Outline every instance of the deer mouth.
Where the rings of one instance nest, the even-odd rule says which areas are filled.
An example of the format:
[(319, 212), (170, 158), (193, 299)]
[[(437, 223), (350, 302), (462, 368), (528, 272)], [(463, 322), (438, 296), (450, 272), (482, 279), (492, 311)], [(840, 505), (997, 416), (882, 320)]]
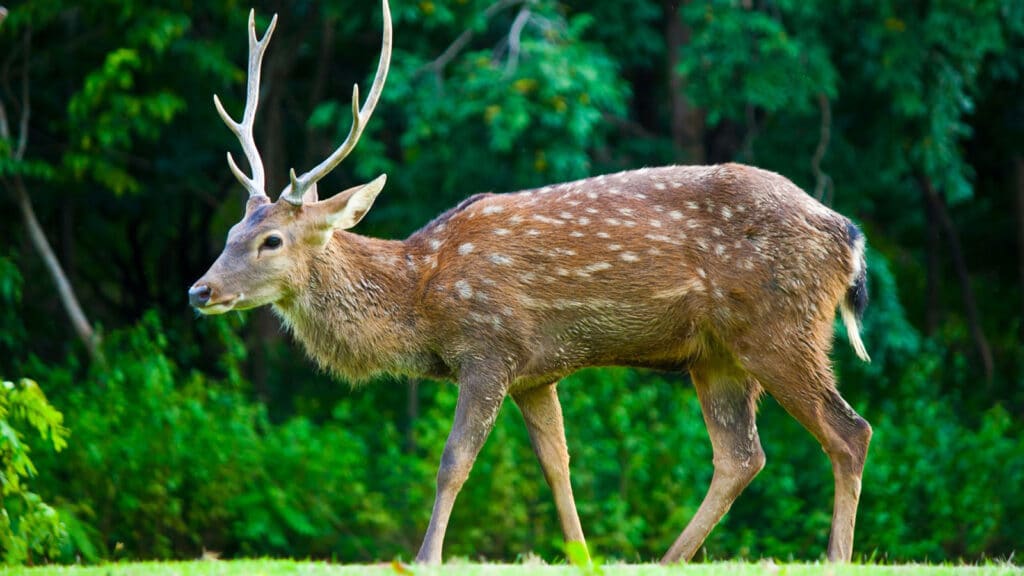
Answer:
[(208, 302), (201, 306), (196, 306), (195, 308), (200, 314), (207, 315), (215, 315), (225, 313), (235, 309), (236, 305), (243, 296), (241, 294), (213, 302)]

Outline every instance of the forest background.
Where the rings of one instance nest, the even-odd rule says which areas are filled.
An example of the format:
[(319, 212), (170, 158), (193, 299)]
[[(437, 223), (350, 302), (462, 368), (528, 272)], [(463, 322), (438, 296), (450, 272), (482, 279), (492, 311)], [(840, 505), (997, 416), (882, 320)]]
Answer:
[[(913, 561), (1010, 557), (1024, 539), (1024, 40), (1024, 3), (1014, 0), (454, 0), (395, 1), (395, 55), (383, 100), (357, 152), (320, 186), (327, 193), (388, 173), (388, 185), (358, 233), (400, 239), (473, 192), (509, 191), (642, 166), (740, 161), (779, 172), (861, 225), (869, 238), (870, 305), (863, 328), (872, 364), (859, 363), (840, 334), (833, 356), (844, 396), (875, 426), (858, 523), (856, 551), (865, 557)], [(356, 390), (317, 371), (267, 310), (200, 319), (187, 306), (186, 289), (217, 256), (229, 226), (241, 218), (245, 196), (223, 159), (238, 143), (215, 115), (213, 92), (237, 115), (244, 102), (247, 4), (237, 1), (36, 0), (11, 4), (0, 28), (0, 223), (0, 378), (0, 460), (4, 478), (0, 549), (5, 561), (191, 558), (212, 550), (226, 557), (267, 555), (361, 561), (412, 556), (427, 525), (437, 466), (457, 394), (451, 384), (387, 379)], [(648, 561), (661, 555), (695, 511), (711, 477), (711, 451), (695, 395), (685, 375), (610, 368), (584, 371), (561, 384), (577, 501), (592, 551), (606, 557)], [(281, 17), (267, 56), (256, 134), (275, 196), (292, 166), (304, 171), (324, 157), (349, 129), (351, 84), (367, 85), (379, 53), (380, 9), (373, 1), (256, 1), (259, 31), (276, 11)], [(810, 435), (766, 397), (758, 420), (769, 463), (704, 546), (706, 557), (818, 559), (826, 547), (833, 490), (828, 460)], [(507, 405), (455, 507), (446, 554), (510, 561), (528, 550), (552, 560), (563, 554), (555, 510), (516, 408)]]

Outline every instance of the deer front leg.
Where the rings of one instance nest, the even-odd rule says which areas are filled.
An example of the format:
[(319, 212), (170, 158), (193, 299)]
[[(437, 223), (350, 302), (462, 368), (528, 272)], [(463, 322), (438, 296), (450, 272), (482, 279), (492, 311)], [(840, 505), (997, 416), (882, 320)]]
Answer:
[[(570, 483), (569, 456), (566, 444), (562, 411), (558, 398), (555, 383), (514, 394), (513, 398), (523, 415), (533, 448), (539, 460), (546, 479), (552, 491), (566, 543), (576, 542), (582, 545), (584, 554), (587, 554), (586, 546)], [(588, 554), (584, 561), (589, 561)]]
[(420, 563), (439, 564), (442, 558), (443, 541), (450, 516), (457, 494), (468, 477), (474, 462), (493, 426), (505, 395), (504, 384), (498, 385), (493, 382), (484, 383), (472, 380), (461, 383), (454, 422), (445, 445), (437, 477), (437, 489), (431, 519), (416, 561)]

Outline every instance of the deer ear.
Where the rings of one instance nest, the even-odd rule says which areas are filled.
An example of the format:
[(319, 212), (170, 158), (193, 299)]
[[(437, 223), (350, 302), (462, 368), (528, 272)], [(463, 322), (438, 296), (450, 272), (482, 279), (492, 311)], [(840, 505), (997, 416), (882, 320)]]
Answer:
[(327, 227), (334, 230), (344, 230), (354, 227), (370, 209), (375, 199), (383, 188), (386, 180), (386, 175), (382, 175), (366, 184), (353, 187), (341, 192), (330, 198), (312, 205)]

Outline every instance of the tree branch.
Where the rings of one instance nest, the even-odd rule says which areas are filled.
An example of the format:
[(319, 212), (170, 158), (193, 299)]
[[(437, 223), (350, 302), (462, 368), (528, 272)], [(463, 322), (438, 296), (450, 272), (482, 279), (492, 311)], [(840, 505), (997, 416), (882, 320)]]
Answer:
[(613, 115), (605, 112), (602, 116), (604, 122), (614, 125), (623, 133), (632, 136), (647, 139), (653, 139), (659, 136), (650, 131), (638, 122), (626, 118)]
[(19, 162), (23, 160), (28, 138), (28, 124), (31, 111), (29, 99), (29, 80), (28, 75), (30, 55), (31, 27), (26, 32), (24, 38), (25, 63), (22, 68), (22, 84), (21, 117), (19, 127), (19, 137), (17, 147), (14, 154), (14, 160)]
[[(2, 100), (0, 100), (0, 138), (6, 140), (10, 139), (9, 125), (6, 110), (3, 104)], [(0, 24), (1, 26), (8, 14), (6, 7), (0, 6)]]
[[(99, 338), (84, 314), (72, 287), (40, 225), (36, 216), (24, 182), (20, 174), (15, 172), (12, 179), (14, 192), (31, 240), (54, 282), (63, 305), (71, 321), (73, 328), (85, 345), (93, 361), (103, 361), (99, 345)], [(22, 83), (18, 141), (16, 149), (9, 153), (14, 162), (22, 162), (27, 145), (31, 109), (29, 103), (29, 70), (31, 34), (29, 30), (25, 35), (23, 48), (25, 60), (21, 76)], [(10, 136), (5, 109), (0, 102), (0, 135), (9, 140)]]
[[(434, 60), (422, 67), (419, 72), (430, 70), (439, 75), (447, 64), (451, 62), (473, 38), (475, 34), (472, 28), (467, 28)], [(524, 2), (525, 0), (499, 0), (484, 10), (483, 16), (484, 20), (488, 20), (495, 14), (514, 5)]]
[(524, 7), (518, 13), (510, 29), (508, 38), (509, 48), (509, 56), (505, 72), (507, 76), (514, 73), (518, 65), (519, 56), (521, 44), (521, 35), (523, 29), (531, 17), (531, 12), (529, 7)]
[(10, 140), (10, 136), (8, 120), (6, 110), (2, 100), (0, 100), (0, 139), (6, 140)]
[(958, 233), (941, 198), (928, 177), (922, 177), (921, 181), (924, 192), (931, 205), (948, 242), (952, 259), (960, 285), (970, 331), (983, 366), (987, 380), (992, 381), (994, 370), (994, 364), (991, 350), (981, 324), (976, 303)]
[(812, 169), (816, 179), (815, 198), (822, 201), (827, 190), (829, 200), (832, 196), (833, 182), (830, 176), (821, 169), (821, 163), (827, 151), (830, 142), (831, 126), (831, 112), (830, 103), (825, 93), (818, 93), (818, 101), (821, 118), (819, 137), (819, 141), (811, 162)]
[(15, 175), (13, 179), (15, 194), (31, 239), (50, 274), (56, 286), (62, 303), (78, 336), (84, 343), (91, 357), (95, 360), (100, 359), (99, 338), (84, 314), (72, 287), (50, 245), (36, 217), (23, 181), (19, 175)]

